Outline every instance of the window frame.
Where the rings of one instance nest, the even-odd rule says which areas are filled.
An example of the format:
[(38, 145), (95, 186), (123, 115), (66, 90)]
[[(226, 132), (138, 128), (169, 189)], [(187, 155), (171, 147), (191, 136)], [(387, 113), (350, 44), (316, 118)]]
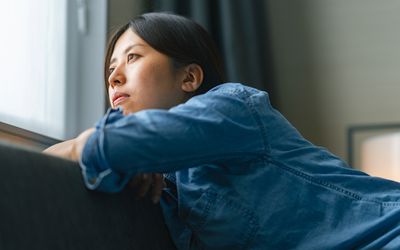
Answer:
[(39, 149), (44, 149), (52, 145), (61, 142), (59, 140), (40, 134), (24, 129), (11, 125), (6, 123), (0, 122), (0, 137), (5, 141), (16, 143), (24, 145), (32, 146)]
[(66, 48), (65, 76), (64, 95), (64, 122), (61, 134), (57, 138), (31, 131), (26, 128), (22, 128), (0, 121), (0, 139), (10, 140), (15, 142), (22, 141), (43, 147), (77, 136), (81, 132), (89, 127), (93, 127), (96, 121), (104, 114), (105, 108), (105, 93), (103, 85), (103, 63), (106, 44), (107, 28), (107, 14), (108, 0), (77, 0), (73, 1), (67, 1), (67, 6)]

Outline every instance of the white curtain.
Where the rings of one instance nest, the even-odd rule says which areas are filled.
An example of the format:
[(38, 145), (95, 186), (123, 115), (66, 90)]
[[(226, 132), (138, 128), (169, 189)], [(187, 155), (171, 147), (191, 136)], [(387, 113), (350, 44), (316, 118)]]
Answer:
[(67, 11), (66, 0), (14, 0), (10, 1), (2, 1), (0, 9), (0, 76), (0, 121), (6, 123), (57, 138), (62, 138), (65, 130), (65, 100), (66, 48), (66, 17)]

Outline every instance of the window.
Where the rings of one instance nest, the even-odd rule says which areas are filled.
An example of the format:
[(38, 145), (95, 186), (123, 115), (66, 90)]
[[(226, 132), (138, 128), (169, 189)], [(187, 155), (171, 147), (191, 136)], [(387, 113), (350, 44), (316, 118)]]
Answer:
[(104, 113), (104, 95), (102, 73), (102, 68), (106, 35), (106, 0), (78, 0), (74, 1), (66, 0), (16, 0), (3, 3), (0, 9), (0, 29), (3, 33), (0, 45), (0, 72), (2, 76), (0, 80), (0, 121), (15, 126), (58, 139), (65, 139), (75, 136), (81, 131), (91, 126)]

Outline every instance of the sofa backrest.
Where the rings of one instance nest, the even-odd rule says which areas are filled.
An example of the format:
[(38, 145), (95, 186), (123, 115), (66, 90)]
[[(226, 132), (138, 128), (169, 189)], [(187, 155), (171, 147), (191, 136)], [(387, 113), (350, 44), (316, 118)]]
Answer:
[(0, 142), (0, 249), (4, 250), (33, 249), (97, 249), (175, 249), (164, 222), (161, 210), (159, 205), (153, 205), (150, 200), (136, 200), (131, 189), (117, 194), (108, 194), (87, 190), (83, 183), (78, 163), (46, 155), (31, 149)]

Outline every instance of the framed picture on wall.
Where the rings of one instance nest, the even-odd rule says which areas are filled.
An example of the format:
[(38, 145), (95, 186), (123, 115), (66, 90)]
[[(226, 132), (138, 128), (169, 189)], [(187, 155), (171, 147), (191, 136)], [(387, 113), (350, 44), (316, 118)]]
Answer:
[(391, 123), (389, 124), (375, 124), (351, 126), (348, 129), (347, 142), (348, 140), (348, 162), (351, 167), (361, 170), (371, 175), (394, 180), (400, 181), (400, 123)]

